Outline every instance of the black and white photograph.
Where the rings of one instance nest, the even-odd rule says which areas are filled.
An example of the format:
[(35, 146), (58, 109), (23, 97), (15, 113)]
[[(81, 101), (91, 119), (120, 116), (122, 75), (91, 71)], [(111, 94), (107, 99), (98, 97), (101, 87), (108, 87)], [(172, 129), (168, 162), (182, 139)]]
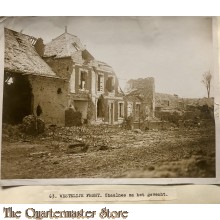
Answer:
[(216, 178), (216, 154), (215, 103), (215, 83), (213, 45), (213, 17), (127, 17), (9, 17), (4, 20), (4, 45), (1, 49), (4, 54), (4, 75), (2, 85), (3, 94), (1, 160), (1, 180), (79, 179), (84, 180), (111, 180), (126, 179), (128, 184), (131, 179), (142, 180), (152, 178)]

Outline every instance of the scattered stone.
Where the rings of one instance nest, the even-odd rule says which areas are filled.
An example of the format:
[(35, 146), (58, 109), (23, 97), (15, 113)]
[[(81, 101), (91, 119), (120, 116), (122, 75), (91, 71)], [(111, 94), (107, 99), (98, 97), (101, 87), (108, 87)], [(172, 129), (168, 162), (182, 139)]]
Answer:
[(99, 147), (99, 150), (108, 150), (108, 146), (107, 145), (103, 145)]
[[(152, 130), (138, 134), (139, 131), (127, 130), (99, 125), (100, 126), (64, 127), (59, 127), (54, 131), (54, 135), (48, 128), (45, 133), (46, 135), (50, 133), (52, 137), (42, 141), (44, 135), (30, 136), (23, 133), (24, 137), (18, 136), (21, 140), (28, 140), (32, 143), (19, 143), (17, 140), (15, 145), (5, 142), (4, 152), (13, 152), (17, 160), (11, 160), (15, 167), (19, 165), (13, 161), (20, 160), (25, 162), (25, 171), (27, 176), (31, 178), (35, 171), (42, 172), (39, 167), (40, 163), (43, 170), (48, 170), (51, 174), (64, 177), (74, 174), (74, 177), (83, 177), (83, 171), (81, 168), (85, 167), (85, 175), (90, 177), (114, 177), (129, 171), (129, 177), (137, 176), (148, 178), (167, 177), (171, 177), (175, 178), (180, 177), (211, 177), (215, 175), (215, 166), (214, 129), (202, 128), (198, 131), (194, 128), (188, 131), (187, 129), (176, 131), (169, 130), (156, 132)], [(15, 131), (7, 126), (5, 135), (9, 135), (9, 140), (15, 137), (10, 135)], [(109, 152), (106, 156), (100, 158), (100, 153)], [(59, 173), (53, 168), (59, 163)], [(98, 164), (100, 170), (98, 173), (94, 164)], [(26, 155), (31, 157), (27, 157), (27, 164), (24, 158)], [(12, 157), (11, 153), (8, 158)]]
[(10, 137), (9, 136), (8, 134), (2, 134), (2, 140), (6, 140)]
[(33, 153), (30, 153), (29, 156), (32, 157), (36, 157), (40, 158), (43, 157), (48, 156), (49, 153), (47, 152), (37, 152)]
[(202, 150), (198, 150), (194, 153), (197, 155), (203, 155), (204, 153)]
[(211, 152), (210, 154), (209, 152), (209, 156), (215, 158), (215, 152)]
[(69, 145), (68, 148), (72, 149), (73, 148), (80, 147), (84, 147), (86, 145), (83, 143), (73, 143)]
[(148, 170), (150, 171), (155, 170), (155, 167), (153, 166), (148, 166)]
[(133, 132), (137, 133), (141, 133), (143, 132), (139, 129), (134, 129)]
[(59, 147), (59, 142), (57, 141), (53, 141), (52, 140), (51, 145), (55, 147)]
[(89, 146), (84, 143), (76, 142), (71, 144), (67, 147), (67, 153), (73, 153), (71, 154), (86, 152), (88, 150)]
[(199, 167), (201, 169), (206, 169), (207, 165), (207, 161), (205, 160), (200, 160), (195, 163), (197, 167)]

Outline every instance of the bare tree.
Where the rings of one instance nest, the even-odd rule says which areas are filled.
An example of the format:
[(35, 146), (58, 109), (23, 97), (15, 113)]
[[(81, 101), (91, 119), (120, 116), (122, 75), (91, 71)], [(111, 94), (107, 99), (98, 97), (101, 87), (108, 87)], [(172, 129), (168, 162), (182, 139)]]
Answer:
[(203, 83), (205, 85), (207, 92), (208, 98), (210, 98), (210, 91), (211, 85), (212, 75), (210, 70), (206, 72), (203, 74), (202, 84)]

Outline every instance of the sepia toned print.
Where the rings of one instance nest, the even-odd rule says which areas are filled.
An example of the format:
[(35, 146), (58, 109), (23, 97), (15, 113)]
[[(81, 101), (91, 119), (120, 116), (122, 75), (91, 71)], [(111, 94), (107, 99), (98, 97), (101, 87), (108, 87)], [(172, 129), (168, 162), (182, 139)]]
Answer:
[[(212, 55), (212, 18), (162, 18), (158, 17), (152, 18), (110, 17), (100, 18), (96, 17), (42, 18), (30, 18), (16, 18), (12, 28), (10, 20), (5, 23), (4, 34), (4, 76), (1, 167), (1, 179), (40, 179), (63, 178), (201, 178), (216, 178), (215, 130)], [(89, 40), (85, 42), (74, 32), (74, 28), (79, 33), (84, 34), (81, 38)], [(47, 24), (50, 28), (44, 29), (42, 25)], [(136, 34), (138, 23), (141, 27)], [(37, 35), (35, 27), (40, 31)]]

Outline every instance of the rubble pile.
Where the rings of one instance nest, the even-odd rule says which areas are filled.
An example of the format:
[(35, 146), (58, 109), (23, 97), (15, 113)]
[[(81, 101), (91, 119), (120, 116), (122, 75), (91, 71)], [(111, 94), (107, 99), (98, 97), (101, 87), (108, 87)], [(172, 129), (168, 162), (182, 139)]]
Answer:
[(40, 118), (34, 115), (29, 115), (25, 117), (24, 116), (23, 121), (21, 127), (21, 129), (24, 133), (33, 135), (35, 134), (39, 134), (43, 133), (45, 129), (45, 125), (44, 121)]
[(11, 141), (15, 141), (22, 138), (21, 127), (20, 125), (12, 125), (3, 123), (2, 126), (2, 140), (4, 141), (6, 140)]
[[(138, 129), (129, 130), (121, 128), (117, 126), (101, 125), (97, 126), (65, 127), (52, 126), (46, 128), (45, 133), (37, 136), (31, 136), (30, 142), (23, 138), (14, 142), (4, 141), (5, 147), (2, 152), (3, 158), (3, 177), (7, 178), (9, 173), (13, 173), (13, 178), (84, 178), (112, 178), (123, 177), (126, 173), (130, 178), (134, 174), (144, 178), (145, 176), (152, 177), (210, 177), (215, 175), (215, 133), (214, 126), (210, 127), (201, 127), (189, 129), (165, 130), (153, 130), (145, 131)], [(6, 161), (10, 161), (11, 165)]]
[(207, 155), (206, 159), (205, 159), (199, 155), (194, 155), (186, 159), (182, 159), (181, 161), (177, 161), (163, 162), (159, 165), (157, 164), (153, 165), (149, 165), (145, 167), (141, 170), (138, 170), (127, 173), (121, 177), (128, 178), (176, 178), (180, 176), (183, 177), (190, 177), (192, 178), (198, 176), (202, 178), (203, 177), (212, 177), (215, 173), (215, 158), (211, 155)]
[(77, 126), (69, 127), (53, 127), (53, 129), (50, 128), (50, 127), (46, 129), (45, 134), (43, 138), (47, 137), (48, 139), (61, 146), (61, 145), (66, 146), (67, 153), (87, 152), (88, 151), (107, 150), (115, 144), (111, 141), (113, 134), (120, 132), (121, 132), (121, 129), (117, 126), (112, 126), (102, 125), (96, 126), (92, 125), (94, 126), (87, 126), (75, 127)]
[(65, 126), (71, 127), (72, 126), (81, 126), (82, 124), (82, 113), (75, 110), (75, 109), (71, 107), (69, 108), (65, 111)]

